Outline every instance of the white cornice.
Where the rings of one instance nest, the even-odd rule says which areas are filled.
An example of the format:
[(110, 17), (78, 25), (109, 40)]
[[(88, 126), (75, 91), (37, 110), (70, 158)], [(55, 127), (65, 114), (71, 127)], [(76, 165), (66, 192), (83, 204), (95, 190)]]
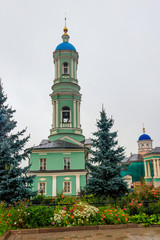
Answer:
[(27, 173), (28, 176), (36, 175), (37, 177), (41, 177), (44, 176), (42, 177), (51, 176), (65, 176), (80, 175), (85, 175), (88, 173), (86, 172), (78, 172), (74, 171), (76, 172), (69, 172), (55, 173), (57, 172), (53, 173)]

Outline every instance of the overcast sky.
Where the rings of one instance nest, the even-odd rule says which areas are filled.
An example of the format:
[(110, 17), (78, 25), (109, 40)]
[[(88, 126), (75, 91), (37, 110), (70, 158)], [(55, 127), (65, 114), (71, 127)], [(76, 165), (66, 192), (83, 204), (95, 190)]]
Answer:
[(87, 137), (92, 137), (92, 133), (96, 130), (95, 121), (100, 117), (99, 112), (103, 103), (105, 107), (108, 117), (112, 116), (115, 121), (113, 129), (118, 131), (118, 135), (119, 145), (126, 147), (126, 155), (138, 152), (137, 142), (138, 138), (142, 133), (142, 125), (144, 121), (146, 129), (146, 133), (150, 135), (153, 140), (153, 147), (160, 146), (160, 109), (159, 105), (160, 101), (160, 0), (154, 0), (51, 0), (0, 0), (0, 77), (2, 78), (4, 90), (8, 97), (8, 102), (16, 111), (15, 118), (18, 123), (17, 131), (27, 127), (27, 134), (32, 135), (27, 146), (38, 145), (42, 139), (46, 139), (49, 135), (49, 129), (51, 128), (52, 110), (50, 95), (54, 77), (54, 67), (52, 54), (58, 44), (62, 42), (61, 37), (63, 33), (65, 11), (67, 16), (67, 26), (69, 30), (70, 41), (75, 47), (79, 53), (78, 80), (81, 87), (82, 98), (81, 109), (81, 122), (83, 130), (83, 134)]

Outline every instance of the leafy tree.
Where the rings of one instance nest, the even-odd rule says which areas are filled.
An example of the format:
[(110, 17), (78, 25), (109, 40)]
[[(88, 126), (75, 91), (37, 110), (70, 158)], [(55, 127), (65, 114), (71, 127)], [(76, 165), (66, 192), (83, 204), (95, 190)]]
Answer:
[(17, 201), (28, 199), (33, 196), (37, 194), (31, 190), (34, 177), (25, 175), (28, 173), (29, 166), (22, 168), (20, 166), (21, 161), (29, 157), (31, 150), (32, 149), (28, 149), (24, 151), (24, 147), (28, 140), (30, 136), (24, 137), (26, 131), (25, 129), (21, 131), (16, 134), (12, 133), (18, 123), (13, 119), (13, 115), (15, 111), (6, 104), (7, 97), (4, 95), (3, 88), (0, 81), (0, 201), (5, 201), (12, 204)]
[(128, 192), (127, 185), (122, 179), (120, 174), (121, 170), (121, 166), (120, 162), (124, 157), (124, 147), (117, 147), (118, 141), (116, 140), (117, 136), (117, 132), (112, 132), (110, 131), (115, 121), (111, 118), (107, 118), (107, 117), (105, 112), (103, 108), (100, 114), (101, 118), (96, 124), (98, 131), (92, 134), (96, 137), (92, 139), (92, 148), (90, 151), (91, 155), (91, 159), (85, 164), (89, 172), (90, 178), (89, 176), (88, 182), (86, 186), (86, 190), (88, 193), (92, 193), (99, 196), (109, 196), (115, 198), (120, 196), (127, 192)]

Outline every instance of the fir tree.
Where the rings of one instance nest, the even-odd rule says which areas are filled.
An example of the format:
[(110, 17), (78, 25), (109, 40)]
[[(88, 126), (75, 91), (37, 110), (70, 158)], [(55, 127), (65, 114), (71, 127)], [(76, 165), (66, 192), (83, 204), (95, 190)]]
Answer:
[(12, 204), (13, 203), (21, 200), (28, 199), (32, 196), (36, 195), (36, 192), (32, 192), (31, 187), (34, 177), (30, 176), (26, 176), (27, 172), (28, 172), (29, 166), (22, 169), (20, 166), (21, 161), (29, 157), (31, 150), (32, 149), (28, 149), (24, 151), (24, 147), (30, 137), (23, 137), (26, 131), (25, 129), (21, 131), (16, 134), (13, 134), (13, 130), (16, 128), (17, 122), (13, 119), (13, 115), (15, 111), (6, 104), (7, 97), (4, 95), (3, 88), (0, 81), (0, 201), (5, 201)]
[(92, 149), (90, 150), (91, 158), (86, 164), (90, 176), (88, 182), (86, 186), (86, 190), (88, 193), (92, 193), (99, 196), (109, 196), (114, 198), (118, 197), (127, 192), (128, 192), (127, 185), (123, 180), (120, 175), (121, 169), (121, 165), (119, 164), (124, 157), (124, 148), (116, 145), (118, 144), (117, 137), (117, 132), (112, 132), (109, 130), (113, 127), (114, 122), (112, 118), (107, 118), (105, 111), (103, 109), (100, 113), (101, 118), (97, 122), (96, 127), (97, 125), (98, 131), (93, 133), (94, 139), (92, 139)]

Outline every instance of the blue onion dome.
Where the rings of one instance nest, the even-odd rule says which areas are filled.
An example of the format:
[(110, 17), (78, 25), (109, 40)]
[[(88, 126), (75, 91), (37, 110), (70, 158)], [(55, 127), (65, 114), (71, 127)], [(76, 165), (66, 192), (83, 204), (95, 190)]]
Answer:
[(145, 140), (151, 140), (151, 137), (150, 136), (146, 134), (142, 134), (139, 138), (138, 141)]
[(76, 51), (75, 47), (70, 43), (68, 42), (64, 42), (60, 44), (56, 47), (56, 50), (71, 50)]
[(144, 125), (143, 123), (143, 134), (139, 137), (138, 141), (147, 140), (151, 140), (151, 137), (149, 135), (145, 134), (145, 130)]
[(65, 26), (63, 30), (64, 32), (62, 36), (63, 42), (58, 45), (55, 50), (71, 50), (76, 51), (75, 47), (70, 43), (69, 42), (69, 38), (70, 38), (68, 34), (68, 28), (66, 26), (66, 16), (65, 19)]

